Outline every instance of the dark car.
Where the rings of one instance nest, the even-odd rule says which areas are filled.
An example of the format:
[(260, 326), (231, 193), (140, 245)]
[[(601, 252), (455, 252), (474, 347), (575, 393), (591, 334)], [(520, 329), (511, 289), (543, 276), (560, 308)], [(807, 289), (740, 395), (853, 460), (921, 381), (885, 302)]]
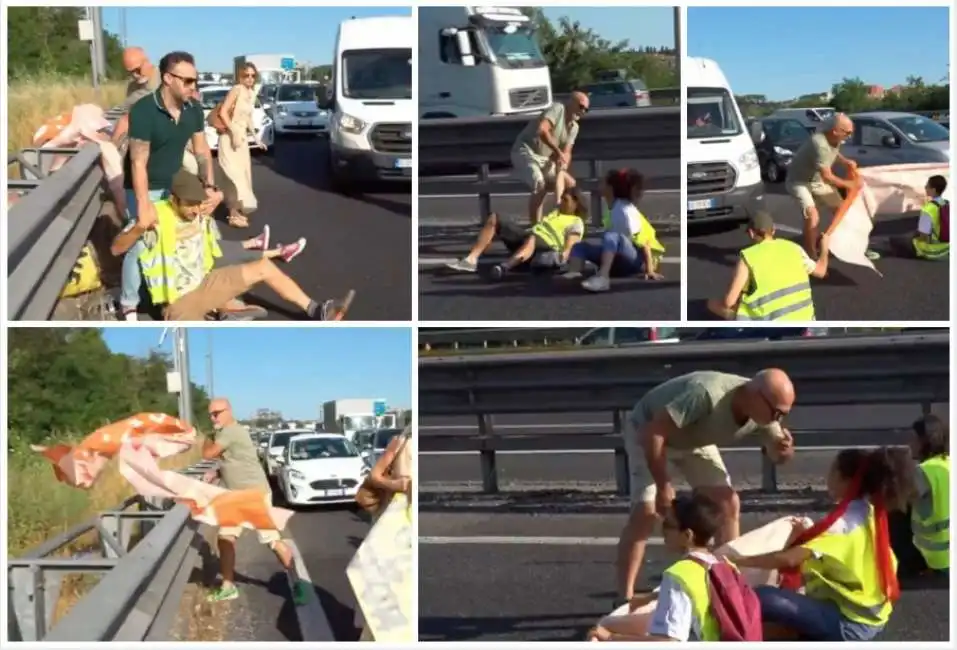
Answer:
[(781, 183), (784, 179), (788, 168), (795, 153), (811, 136), (814, 130), (796, 119), (788, 118), (766, 118), (760, 121), (765, 137), (756, 147), (759, 163), (765, 180), (772, 183)]
[(740, 340), (751, 340), (776, 341), (785, 339), (827, 336), (827, 328), (809, 328), (775, 327), (764, 328), (744, 327), (736, 328), (728, 327), (720, 328), (707, 328), (698, 333), (694, 340), (699, 341)]

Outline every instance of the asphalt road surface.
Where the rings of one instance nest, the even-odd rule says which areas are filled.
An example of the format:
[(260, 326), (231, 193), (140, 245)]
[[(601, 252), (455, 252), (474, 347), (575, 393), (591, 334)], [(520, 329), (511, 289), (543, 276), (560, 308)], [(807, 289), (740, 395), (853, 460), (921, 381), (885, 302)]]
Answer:
[[(260, 208), (250, 219), (251, 227), (243, 231), (220, 224), (225, 239), (240, 240), (259, 234), (262, 224), (269, 223), (273, 242), (288, 243), (305, 236), (308, 241), (306, 250), (289, 264), (281, 266), (308, 294), (318, 300), (344, 296), (349, 289), (356, 290), (356, 297), (346, 320), (411, 320), (412, 311), (411, 270), (411, 192), (409, 184), (369, 184), (367, 193), (348, 197), (330, 189), (328, 177), (327, 140), (315, 137), (277, 138), (274, 154), (254, 156), (253, 181)], [(303, 318), (298, 308), (285, 302), (264, 285), (248, 295), (249, 301), (268, 308), (271, 320), (295, 320)]]
[[(470, 512), (466, 509), (456, 512), (423, 512), (419, 512), (419, 638), (423, 641), (581, 641), (588, 628), (610, 611), (615, 594), (614, 547), (626, 516), (599, 512), (573, 514), (548, 512), (524, 514)], [(949, 596), (947, 585), (924, 581), (914, 584), (908, 582), (887, 628), (878, 639), (884, 641), (947, 641), (949, 633)], [(638, 588), (651, 588), (659, 582), (661, 573), (674, 559), (661, 545), (649, 545)], [(741, 517), (744, 533), (783, 515), (761, 511), (759, 505)], [(787, 514), (820, 514), (798, 508)]]
[[(880, 217), (872, 234), (871, 247), (884, 256), (874, 263), (883, 277), (866, 268), (848, 264), (831, 257), (828, 276), (825, 280), (812, 280), (817, 320), (826, 321), (945, 321), (949, 319), (949, 264), (891, 257), (886, 243), (889, 237), (913, 232), (916, 228), (916, 216)], [(712, 320), (705, 307), (706, 299), (723, 297), (739, 253), (749, 243), (744, 227), (727, 224), (693, 224), (689, 227), (687, 249), (688, 261), (687, 288), (689, 320)], [(803, 218), (794, 200), (787, 195), (782, 184), (768, 184), (766, 196), (769, 210), (775, 215), (779, 235), (800, 242)]]
[[(368, 518), (347, 506), (332, 505), (299, 510), (291, 519), (285, 534), (292, 537), (299, 549), (315, 587), (316, 592), (337, 641), (357, 641), (360, 631), (354, 626), (356, 601), (344, 571), (369, 530)], [(273, 552), (259, 542), (254, 533), (250, 532), (241, 537), (237, 554), (237, 582), (241, 596), (231, 610), (228, 641), (284, 642), (302, 640), (298, 621), (286, 578)]]

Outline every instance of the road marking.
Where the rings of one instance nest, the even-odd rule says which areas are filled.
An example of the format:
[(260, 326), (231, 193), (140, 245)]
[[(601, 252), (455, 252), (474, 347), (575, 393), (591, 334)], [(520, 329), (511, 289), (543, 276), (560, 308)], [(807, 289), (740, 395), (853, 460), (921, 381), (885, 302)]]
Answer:
[[(571, 454), (612, 454), (614, 450), (596, 449), (560, 449), (558, 450), (505, 450), (495, 451), (499, 455), (548, 455)], [(871, 449), (879, 445), (825, 446), (796, 446), (796, 452), (837, 452), (847, 449)], [(464, 450), (462, 451), (419, 451), (418, 456), (457, 456), (476, 455), (481, 453), (477, 450)], [(740, 453), (745, 452), (752, 453), (761, 451), (761, 447), (748, 447), (744, 448), (720, 448), (721, 453)]]
[[(419, 545), (528, 545), (551, 546), (617, 546), (619, 539), (615, 537), (577, 537), (555, 536), (465, 536), (461, 537), (441, 536), (419, 536), (418, 541)], [(648, 539), (648, 544), (654, 546), (663, 546), (664, 542), (663, 538), (655, 537)]]
[[(469, 198), (478, 198), (478, 192), (473, 193), (453, 194), (441, 194), (419, 195), (417, 199), (446, 199)], [(680, 189), (669, 190), (656, 189), (652, 190), (645, 190), (642, 195), (665, 194), (676, 194), (680, 193)], [(511, 192), (509, 193), (493, 193), (489, 195), (492, 197), (522, 197), (527, 198), (529, 193)], [(592, 191), (582, 189), (581, 193), (590, 195)], [(491, 181), (501, 180), (492, 177)], [(775, 229), (780, 229), (776, 225)]]
[[(426, 267), (443, 266), (458, 261), (462, 258), (450, 257), (418, 257), (418, 265), (421, 267)], [(661, 263), (668, 264), (681, 265), (681, 257), (661, 257)]]

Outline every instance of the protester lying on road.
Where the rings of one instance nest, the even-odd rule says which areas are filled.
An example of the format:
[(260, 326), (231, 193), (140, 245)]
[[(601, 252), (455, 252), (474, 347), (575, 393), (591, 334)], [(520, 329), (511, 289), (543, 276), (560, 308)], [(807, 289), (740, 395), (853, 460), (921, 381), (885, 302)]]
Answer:
[(766, 640), (843, 641), (872, 641), (884, 628), (900, 595), (897, 574), (897, 560), (891, 547), (888, 524), (888, 512), (905, 508), (912, 485), (912, 466), (906, 450), (883, 447), (874, 450), (846, 449), (837, 454), (827, 477), (828, 492), (838, 505), (826, 517), (804, 530), (798, 529), (796, 537), (786, 550), (752, 556), (738, 557), (733, 560), (737, 566), (781, 571), (781, 586), (759, 586), (756, 590), (760, 600)]
[(604, 185), (610, 193), (611, 203), (606, 228), (600, 243), (580, 242), (572, 249), (569, 268), (564, 277), (575, 280), (581, 276), (585, 263), (589, 262), (598, 266), (597, 274), (585, 280), (581, 285), (589, 291), (600, 292), (610, 290), (610, 277), (634, 276), (640, 274), (646, 279), (659, 280), (664, 278), (658, 271), (665, 248), (658, 240), (655, 230), (636, 206), (643, 194), (644, 178), (637, 170), (613, 170), (605, 178)]
[(584, 235), (588, 214), (587, 205), (576, 188), (568, 188), (562, 195), (557, 208), (541, 221), (527, 228), (494, 213), (490, 214), (478, 236), (476, 243), (466, 257), (447, 265), (452, 270), (475, 273), (480, 257), (496, 239), (504, 244), (511, 255), (507, 261), (492, 267), (492, 277), (499, 280), (510, 271), (529, 266), (532, 262), (545, 267), (557, 267), (567, 262), (571, 251)]
[(821, 258), (814, 262), (801, 246), (789, 240), (776, 238), (773, 218), (767, 211), (759, 210), (752, 215), (746, 233), (754, 244), (742, 250), (724, 300), (708, 299), (707, 308), (713, 314), (726, 320), (795, 321), (807, 322), (816, 319), (808, 276), (823, 279), (827, 274), (829, 258), (830, 234), (822, 234), (820, 241)]
[[(162, 307), (166, 320), (201, 320), (212, 312), (250, 317), (263, 316), (266, 310), (240, 302), (237, 298), (263, 282), (286, 300), (297, 305), (312, 319), (329, 320), (337, 317), (344, 307), (331, 299), (318, 304), (268, 258), (237, 243), (218, 240), (218, 233), (208, 209), (209, 198), (201, 179), (182, 168), (173, 178), (170, 198), (156, 202), (153, 210), (144, 211), (115, 238), (112, 248), (114, 255), (124, 254), (147, 233), (152, 231), (154, 241), (144, 247), (138, 259), (153, 305)], [(304, 246), (304, 239), (273, 256), (292, 259)], [(223, 264), (214, 269), (215, 258), (222, 258)], [(268, 247), (268, 241), (263, 241), (261, 246)]]

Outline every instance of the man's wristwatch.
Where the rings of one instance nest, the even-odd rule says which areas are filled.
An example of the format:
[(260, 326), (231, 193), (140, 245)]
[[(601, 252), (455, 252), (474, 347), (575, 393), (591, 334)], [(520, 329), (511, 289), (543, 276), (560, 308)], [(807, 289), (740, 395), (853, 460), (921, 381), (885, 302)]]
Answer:
[(219, 192), (220, 191), (218, 187), (214, 184), (207, 183), (206, 181), (203, 181), (203, 185), (204, 189), (211, 190), (215, 192)]

